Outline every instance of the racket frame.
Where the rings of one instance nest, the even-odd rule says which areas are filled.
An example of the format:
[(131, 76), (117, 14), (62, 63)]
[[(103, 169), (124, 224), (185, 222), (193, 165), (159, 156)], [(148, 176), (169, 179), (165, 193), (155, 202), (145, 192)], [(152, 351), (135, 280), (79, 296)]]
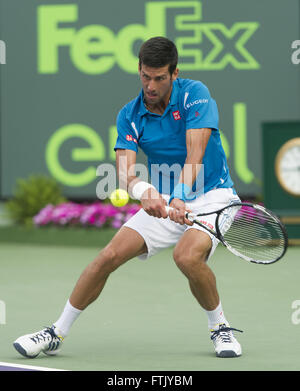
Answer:
[[(230, 251), (235, 255), (250, 262), (258, 264), (262, 264), (266, 265), (275, 263), (283, 257), (287, 250), (288, 244), (288, 236), (286, 230), (284, 226), (278, 217), (272, 212), (266, 208), (260, 205), (256, 204), (240, 202), (236, 202), (222, 208), (218, 210), (206, 213), (198, 214), (186, 213), (185, 217), (192, 222), (202, 227), (213, 235)], [(256, 260), (245, 255), (242, 255), (236, 250), (227, 243), (222, 234), (219, 227), (219, 220), (221, 213), (225, 210), (235, 206), (247, 206), (252, 207), (265, 213), (277, 222), (283, 234), (284, 240), (284, 248), (282, 254), (275, 259), (271, 261)], [(204, 224), (197, 220), (198, 217), (203, 217), (212, 214), (217, 214), (216, 219), (216, 231), (214, 231), (209, 228)]]

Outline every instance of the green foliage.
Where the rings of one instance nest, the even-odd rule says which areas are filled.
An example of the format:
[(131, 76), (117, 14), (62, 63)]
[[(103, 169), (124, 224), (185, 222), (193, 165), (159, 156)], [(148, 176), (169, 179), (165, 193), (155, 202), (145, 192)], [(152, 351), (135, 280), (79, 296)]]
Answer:
[(32, 175), (27, 179), (18, 179), (17, 182), (13, 198), (6, 203), (6, 208), (11, 218), (17, 223), (24, 224), (29, 226), (33, 224), (32, 218), (44, 207), (49, 204), (57, 205), (58, 204), (67, 201), (62, 195), (61, 188), (55, 179), (42, 175)]

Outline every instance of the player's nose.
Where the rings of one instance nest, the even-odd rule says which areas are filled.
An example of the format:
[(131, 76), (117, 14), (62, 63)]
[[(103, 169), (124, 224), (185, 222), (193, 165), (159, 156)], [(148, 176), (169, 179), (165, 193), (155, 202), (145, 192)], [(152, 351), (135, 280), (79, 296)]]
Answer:
[(155, 82), (151, 80), (151, 82), (150, 80), (147, 86), (147, 91), (151, 93), (155, 92)]

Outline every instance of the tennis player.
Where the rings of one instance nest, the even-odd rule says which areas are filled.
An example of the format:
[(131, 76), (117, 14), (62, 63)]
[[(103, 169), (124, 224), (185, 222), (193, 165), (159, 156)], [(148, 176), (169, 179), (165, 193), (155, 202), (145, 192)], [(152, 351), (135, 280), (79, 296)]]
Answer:
[[(154, 37), (143, 43), (139, 53), (139, 74), (142, 86), (140, 94), (121, 109), (117, 119), (118, 136), (115, 147), (119, 180), (124, 181), (131, 196), (141, 201), (141, 210), (125, 223), (110, 242), (86, 268), (81, 275), (58, 320), (49, 327), (37, 332), (20, 337), (13, 343), (18, 352), (27, 357), (36, 357), (41, 351), (50, 355), (58, 353), (64, 339), (69, 333), (71, 326), (78, 317), (100, 294), (110, 274), (127, 261), (135, 257), (143, 259), (149, 258), (163, 249), (175, 245), (173, 255), (175, 263), (188, 280), (191, 292), (207, 315), (209, 334), (218, 357), (236, 357), (242, 355), (241, 347), (233, 334), (233, 330), (225, 316), (217, 289), (215, 276), (207, 263), (219, 242), (204, 229), (184, 218), (186, 210), (196, 213), (203, 213), (216, 210), (233, 202), (239, 201), (231, 179), (218, 128), (218, 109), (207, 88), (202, 82), (179, 78), (177, 65), (178, 57), (177, 49), (173, 42), (163, 37)], [(148, 167), (151, 180), (147, 183), (135, 175), (136, 156), (139, 146), (148, 157)], [(215, 223), (213, 215), (204, 219), (204, 223), (213, 228)], [(166, 208), (168, 204), (173, 208), (167, 215)]]

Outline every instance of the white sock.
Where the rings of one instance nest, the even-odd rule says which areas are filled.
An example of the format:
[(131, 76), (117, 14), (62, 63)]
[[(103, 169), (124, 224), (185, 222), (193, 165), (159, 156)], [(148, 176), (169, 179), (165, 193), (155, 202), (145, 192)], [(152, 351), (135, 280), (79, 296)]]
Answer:
[(64, 339), (67, 336), (71, 327), (74, 322), (78, 317), (82, 311), (82, 310), (77, 309), (70, 304), (69, 300), (68, 300), (60, 317), (54, 324), (54, 326), (58, 328), (61, 335)]
[(213, 329), (216, 325), (224, 323), (227, 325), (229, 324), (226, 319), (223, 311), (221, 301), (216, 308), (217, 309), (210, 311), (206, 311), (208, 318), (208, 326), (209, 330)]

